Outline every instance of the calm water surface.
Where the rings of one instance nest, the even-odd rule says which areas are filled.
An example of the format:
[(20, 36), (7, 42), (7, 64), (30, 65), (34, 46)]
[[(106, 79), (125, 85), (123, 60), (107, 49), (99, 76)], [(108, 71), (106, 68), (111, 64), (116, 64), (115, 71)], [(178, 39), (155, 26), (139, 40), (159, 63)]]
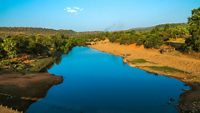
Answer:
[[(61, 75), (64, 77), (64, 81), (62, 84), (55, 86), (49, 90), (47, 96), (43, 99), (31, 105), (27, 112), (28, 113), (177, 113), (176, 105), (178, 101), (180, 94), (182, 94), (184, 89), (189, 89), (183, 83), (176, 79), (157, 75), (149, 73), (139, 69), (133, 68), (123, 63), (123, 59), (120, 57), (105, 53), (86, 47), (74, 47), (70, 53), (66, 55), (63, 55), (60, 64), (56, 64), (47, 72), (57, 75)], [(175, 102), (169, 102), (170, 98), (175, 99)]]

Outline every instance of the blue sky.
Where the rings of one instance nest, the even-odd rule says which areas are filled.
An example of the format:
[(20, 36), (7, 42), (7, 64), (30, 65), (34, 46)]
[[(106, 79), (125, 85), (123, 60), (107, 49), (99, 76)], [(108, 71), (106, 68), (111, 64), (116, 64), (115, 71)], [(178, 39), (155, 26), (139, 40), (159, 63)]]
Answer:
[(200, 0), (0, 0), (0, 26), (4, 26), (29, 27), (41, 27), (57, 29), (70, 29), (78, 31), (84, 31), (107, 30), (119, 30), (133, 28), (138, 27), (142, 27), (151, 26), (159, 24), (168, 23), (187, 22), (187, 18), (191, 15), (191, 11), (192, 9), (200, 7)]

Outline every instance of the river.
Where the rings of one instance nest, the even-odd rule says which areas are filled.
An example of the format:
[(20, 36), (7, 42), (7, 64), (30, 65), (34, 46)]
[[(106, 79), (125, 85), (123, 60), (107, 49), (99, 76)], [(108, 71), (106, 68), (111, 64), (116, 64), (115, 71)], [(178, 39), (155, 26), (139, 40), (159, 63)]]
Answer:
[(48, 92), (45, 98), (38, 101), (31, 105), (27, 111), (27, 113), (178, 113), (177, 106), (179, 100), (179, 96), (185, 91), (182, 90), (190, 88), (182, 82), (174, 78), (163, 76), (157, 75), (144, 71), (140, 69), (130, 67), (128, 64), (123, 63), (123, 59), (121, 57), (102, 52), (86, 47), (74, 47), (69, 53), (62, 56), (62, 61), (58, 64), (54, 64), (48, 71), (49, 73), (57, 75), (61, 75), (64, 77), (64, 81), (62, 84), (52, 87)]

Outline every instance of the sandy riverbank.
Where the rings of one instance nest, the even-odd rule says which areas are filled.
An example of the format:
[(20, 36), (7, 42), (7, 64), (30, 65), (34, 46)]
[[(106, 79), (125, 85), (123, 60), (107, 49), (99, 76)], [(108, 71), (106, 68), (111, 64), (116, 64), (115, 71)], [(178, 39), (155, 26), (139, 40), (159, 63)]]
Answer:
[[(8, 106), (8, 108), (16, 109), (23, 112), (34, 102), (44, 97), (46, 94), (49, 88), (50, 88), (54, 85), (61, 83), (63, 80), (63, 78), (58, 76), (54, 76), (47, 73), (36, 73), (32, 74), (28, 74), (24, 75), (20, 74), (1, 74), (0, 77), (0, 104), (4, 106)], [(16, 113), (11, 111), (10, 109), (5, 110), (7, 109), (4, 107), (0, 107), (0, 111), (4, 111), (8, 111), (8, 113)]]
[(13, 110), (9, 109), (5, 107), (0, 106), (0, 113), (20, 113), (20, 112)]
[[(175, 51), (171, 53), (162, 54), (156, 49), (146, 49), (142, 46), (136, 46), (135, 44), (129, 45), (121, 45), (117, 43), (111, 43), (107, 40), (103, 40), (105, 41), (94, 42), (89, 47), (105, 52), (109, 53), (123, 57), (125, 62), (129, 64), (130, 66), (139, 68), (147, 71), (150, 72), (159, 74), (173, 77), (178, 79), (186, 83), (192, 87), (192, 91), (188, 91), (181, 96), (181, 102), (180, 104), (181, 112), (185, 113), (186, 112), (190, 111), (193, 113), (192, 111), (200, 111), (200, 63), (200, 59), (196, 59), (188, 55), (185, 55), (177, 51)], [(143, 62), (132, 62), (132, 61), (136, 60), (140, 60), (141, 61), (141, 58)]]

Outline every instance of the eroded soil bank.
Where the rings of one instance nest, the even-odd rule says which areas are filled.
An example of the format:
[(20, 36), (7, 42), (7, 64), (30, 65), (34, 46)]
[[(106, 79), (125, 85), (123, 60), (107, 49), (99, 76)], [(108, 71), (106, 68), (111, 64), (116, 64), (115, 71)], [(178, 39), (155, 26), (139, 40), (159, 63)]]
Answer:
[(162, 75), (164, 75), (176, 78), (184, 82), (193, 88), (189, 91), (186, 91), (185, 93), (181, 95), (180, 100), (179, 108), (181, 113), (199, 113), (200, 111), (200, 60), (191, 56), (183, 54), (177, 51), (172, 52), (170, 53), (162, 54), (156, 49), (146, 49), (142, 46), (136, 46), (135, 44), (129, 45), (121, 45), (117, 43), (112, 43), (107, 40), (103, 40), (105, 41), (102, 41), (91, 43), (90, 47), (98, 50), (116, 55), (123, 57), (125, 62), (129, 64), (130, 66), (139, 68), (147, 71), (150, 72)]
[(19, 74), (15, 73), (17, 74), (1, 74), (0, 77), (0, 104), (4, 106), (8, 106), (9, 108), (16, 109), (20, 111), (26, 111), (27, 108), (34, 102), (35, 102), (44, 97), (49, 89), (50, 88), (54, 85), (60, 84), (63, 80), (63, 78), (58, 76), (56, 76), (46, 73), (37, 73), (22, 75), (23, 74)]

